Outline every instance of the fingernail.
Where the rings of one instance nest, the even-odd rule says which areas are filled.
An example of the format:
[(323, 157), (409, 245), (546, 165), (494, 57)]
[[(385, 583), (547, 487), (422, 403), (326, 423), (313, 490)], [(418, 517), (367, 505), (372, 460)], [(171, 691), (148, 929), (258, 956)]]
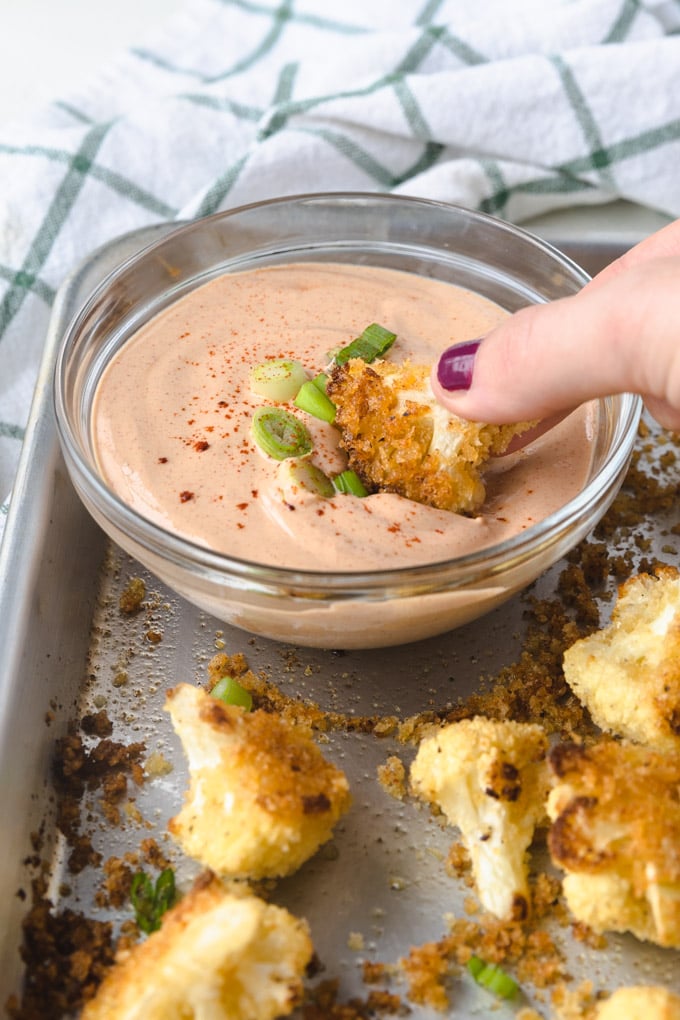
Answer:
[(477, 351), (483, 338), (479, 338), (452, 345), (441, 356), (437, 368), (437, 378), (442, 388), (448, 391), (468, 390), (472, 382), (474, 362)]

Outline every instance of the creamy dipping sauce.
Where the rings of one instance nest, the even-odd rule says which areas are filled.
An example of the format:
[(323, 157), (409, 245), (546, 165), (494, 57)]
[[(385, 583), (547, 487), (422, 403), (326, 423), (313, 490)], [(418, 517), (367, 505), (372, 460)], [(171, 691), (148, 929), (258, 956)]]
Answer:
[[(326, 367), (329, 351), (347, 344), (373, 321), (398, 333), (388, 359), (432, 363), (447, 345), (484, 334), (508, 313), (481, 296), (443, 282), (395, 270), (330, 263), (303, 263), (225, 274), (192, 291), (151, 320), (120, 348), (103, 374), (95, 397), (92, 420), (93, 444), (103, 478), (125, 503), (167, 530), (232, 557), (271, 565), (335, 572), (399, 567), (445, 560), (502, 541), (532, 526), (580, 492), (587, 478), (597, 420), (594, 406), (585, 406), (520, 453), (494, 461), (486, 475), (487, 499), (478, 516), (470, 519), (382, 492), (362, 499), (343, 494), (328, 498), (302, 492), (294, 502), (283, 498), (276, 480), (279, 463), (260, 451), (251, 434), (252, 413), (266, 401), (249, 390), (250, 368), (270, 358), (296, 358), (314, 375)], [(346, 466), (336, 428), (288, 405), (308, 426), (315, 445), (311, 458), (327, 475), (335, 475)]]

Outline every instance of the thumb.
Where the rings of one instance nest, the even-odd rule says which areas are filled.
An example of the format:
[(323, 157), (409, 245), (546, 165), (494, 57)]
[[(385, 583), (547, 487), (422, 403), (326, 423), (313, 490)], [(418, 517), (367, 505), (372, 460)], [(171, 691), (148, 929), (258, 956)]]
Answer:
[(477, 346), (475, 341), (447, 349), (433, 371), (433, 387), (440, 402), (458, 416), (496, 424), (551, 417), (568, 411), (588, 399), (630, 391), (641, 394), (663, 426), (680, 429), (680, 347), (678, 328), (680, 317), (680, 256), (649, 260), (587, 286), (575, 296), (522, 309), (487, 335)]

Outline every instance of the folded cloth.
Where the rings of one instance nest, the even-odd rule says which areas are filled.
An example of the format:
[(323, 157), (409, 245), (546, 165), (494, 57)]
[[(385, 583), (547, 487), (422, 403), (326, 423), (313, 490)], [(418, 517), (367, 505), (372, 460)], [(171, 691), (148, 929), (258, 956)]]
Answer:
[(79, 93), (61, 98), (32, 119), (0, 128), (0, 495), (10, 492), (33, 390), (52, 300), (65, 275), (92, 250), (117, 235), (152, 222), (198, 217), (248, 202), (297, 192), (345, 190), (394, 192), (454, 202), (519, 222), (548, 210), (624, 198), (672, 216), (680, 216), (680, 7), (671, 0), (475, 0), (345, 0), (335, 8), (322, 0), (191, 0), (144, 46), (129, 50)]

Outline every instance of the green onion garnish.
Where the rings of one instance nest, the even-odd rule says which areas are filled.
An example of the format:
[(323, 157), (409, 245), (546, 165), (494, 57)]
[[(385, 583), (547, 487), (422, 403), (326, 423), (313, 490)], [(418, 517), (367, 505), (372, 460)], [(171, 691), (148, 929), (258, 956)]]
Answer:
[(255, 441), (266, 454), (278, 460), (282, 460), (288, 457), (298, 457), (310, 453), (312, 449), (312, 440), (306, 427), (295, 415), (283, 409), (266, 406), (257, 409), (252, 419), (252, 430)]
[(313, 384), (325, 394), (327, 392), (328, 376), (326, 373), (322, 372), (318, 374), (311, 380)]
[(228, 675), (220, 678), (210, 691), (211, 695), (227, 704), (244, 708), (246, 711), (250, 711), (252, 707), (253, 701), (251, 693), (234, 678)]
[(378, 324), (374, 323), (365, 328), (361, 335), (339, 351), (335, 356), (335, 363), (341, 365), (351, 358), (359, 358), (367, 362), (371, 362), (386, 352), (392, 345), (396, 339), (396, 335)]
[(303, 458), (288, 458), (279, 465), (277, 476), (279, 485), (285, 501), (293, 504), (299, 496), (301, 491), (315, 494), (325, 498), (333, 496), (335, 492), (334, 485), (325, 473), (319, 468), (308, 460)]
[(312, 381), (306, 381), (300, 388), (294, 401), (295, 406), (319, 419), (331, 423), (335, 420), (336, 407), (327, 395)]
[(359, 476), (353, 470), (347, 469), (333, 478), (333, 483), (337, 492), (344, 494), (350, 494), (360, 497), (366, 497), (368, 493)]
[(352, 471), (349, 467), (347, 470), (333, 476), (333, 484), (336, 492), (341, 493), (346, 496), (368, 496), (368, 491), (356, 471)]
[(177, 900), (174, 871), (170, 868), (162, 870), (155, 883), (143, 872), (136, 873), (132, 880), (130, 896), (135, 912), (136, 921), (141, 930), (148, 934), (160, 929), (162, 916)]
[(519, 987), (515, 980), (510, 976), (499, 966), (495, 964), (488, 964), (473, 954), (466, 966), (476, 982), (501, 998), (506, 999), (512, 998), (517, 994)]
[(468, 961), (467, 966), (468, 970), (472, 976), (476, 979), (480, 972), (484, 969), (486, 965), (482, 959), (475, 955), (472, 955)]
[(250, 387), (253, 393), (277, 403), (281, 403), (293, 399), (300, 388), (307, 380), (307, 374), (305, 368), (298, 360), (281, 358), (269, 360), (252, 367), (250, 371)]

